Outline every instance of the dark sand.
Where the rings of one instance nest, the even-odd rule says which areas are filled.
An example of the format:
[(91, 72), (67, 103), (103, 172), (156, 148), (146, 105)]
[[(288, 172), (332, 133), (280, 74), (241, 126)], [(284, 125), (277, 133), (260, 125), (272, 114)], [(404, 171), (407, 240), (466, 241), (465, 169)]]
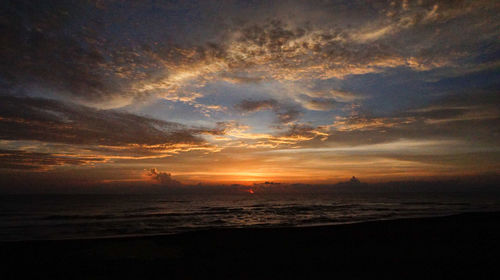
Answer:
[(500, 279), (500, 213), (471, 213), (444, 217), (370, 222), (346, 225), (300, 228), (227, 229), (191, 232), (175, 235), (85, 240), (6, 242), (0, 243), (0, 255), (2, 259), (0, 279), (120, 279), (127, 278), (138, 279), (207, 278), (211, 276), (227, 279), (258, 279), (262, 278), (283, 279), (297, 278), (308, 279), (326, 278), (330, 279), (339, 278), (382, 279), (387, 278), (412, 279), (454, 279), (468, 276), (474, 279)]

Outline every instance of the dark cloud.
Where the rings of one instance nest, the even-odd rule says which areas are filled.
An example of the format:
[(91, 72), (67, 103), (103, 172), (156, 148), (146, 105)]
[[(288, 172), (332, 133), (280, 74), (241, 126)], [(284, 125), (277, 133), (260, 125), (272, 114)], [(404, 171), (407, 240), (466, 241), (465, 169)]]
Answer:
[[(12, 90), (35, 88), (48, 94), (69, 96), (76, 100), (96, 105), (113, 98), (140, 98), (154, 92), (151, 88), (176, 88), (175, 83), (167, 79), (180, 69), (215, 64), (225, 66), (213, 72), (219, 72), (221, 78), (248, 83), (260, 81), (262, 77), (280, 79), (327, 78), (378, 71), (385, 67), (408, 66), (419, 70), (442, 66), (451, 60), (484, 50), (486, 44), (489, 54), (494, 55), (498, 50), (495, 43), (498, 33), (494, 25), (484, 24), (484, 20), (496, 13), (491, 1), (464, 2), (427, 1), (390, 4), (386, 1), (353, 2), (350, 6), (337, 1), (317, 3), (300, 17), (276, 17), (263, 21), (260, 16), (241, 25), (238, 20), (220, 26), (216, 35), (197, 38), (197, 44), (187, 44), (183, 37), (193, 37), (204, 27), (190, 28), (191, 34), (163, 34), (168, 30), (173, 32), (172, 27), (164, 28), (156, 14), (146, 13), (153, 7), (168, 15), (177, 9), (193, 9), (198, 5), (192, 4), (165, 5), (154, 3), (126, 3), (117, 5), (113, 2), (96, 5), (86, 1), (7, 1), (2, 18), (2, 47), (0, 51), (3, 61), (0, 70), (3, 85)], [(342, 25), (332, 26), (325, 21), (316, 20), (313, 15), (335, 19), (335, 8), (345, 12), (349, 8), (369, 17), (356, 23), (354, 27), (347, 21)], [(466, 19), (461, 30), (472, 36), (457, 36), (453, 22)], [(223, 10), (234, 18), (245, 18), (244, 12), (233, 7)], [(255, 66), (265, 66), (267, 73), (256, 75), (245, 73)], [(267, 13), (260, 4), (255, 3), (252, 14)], [(150, 24), (141, 13), (131, 14), (135, 8), (156, 20)], [(312, 101), (312, 106), (322, 106), (325, 102)], [(301, 7), (302, 3), (291, 1), (290, 6)], [(476, 40), (467, 40), (463, 38), (475, 38), (474, 34), (483, 34)], [(110, 24), (110, 18), (122, 24)], [(282, 4), (275, 6), (290, 10)], [(210, 9), (207, 4), (198, 8)], [(365, 28), (373, 22), (373, 29)], [(492, 8), (489, 12), (481, 6)], [(436, 25), (441, 31), (436, 35)], [(210, 18), (205, 20), (220, 21)]]
[(285, 108), (283, 109), (279, 108), (281, 109), (275, 111), (278, 119), (278, 122), (282, 124), (287, 124), (296, 121), (302, 114), (302, 112), (295, 108)]
[(235, 122), (217, 122), (215, 128), (210, 130), (204, 129), (203, 128), (199, 129), (198, 133), (202, 134), (217, 135), (222, 135), (226, 134), (228, 130), (232, 129), (233, 127), (237, 127), (241, 125)]
[(270, 109), (274, 109), (278, 107), (278, 103), (276, 100), (272, 99), (268, 99), (266, 100), (244, 100), (235, 106), (237, 110), (238, 109), (244, 112), (252, 112), (262, 110)]
[[(302, 28), (298, 28), (292, 29), (279, 20), (272, 20), (263, 24), (256, 24), (244, 27), (240, 30), (241, 34), (239, 41), (244, 43), (256, 45), (270, 52), (277, 57), (286, 53), (292, 52), (301, 46), (295, 46), (292, 49), (282, 48), (290, 42), (304, 36), (307, 32)], [(257, 51), (255, 52), (250, 51), (249, 54), (258, 55), (263, 54)]]
[(0, 169), (38, 170), (46, 170), (54, 166), (71, 165), (91, 165), (97, 163), (101, 163), (107, 161), (103, 158), (75, 156), (71, 155), (30, 152), (19, 150), (0, 150)]
[(337, 119), (330, 131), (327, 143), (340, 143), (352, 145), (380, 143), (396, 141), (400, 139), (428, 140), (433, 139), (451, 139), (475, 145), (491, 146), (499, 146), (498, 138), (500, 134), (500, 112), (495, 104), (485, 105), (468, 105), (464, 103), (451, 105), (450, 103), (440, 100), (425, 107), (417, 108), (388, 116), (379, 116), (368, 114), (359, 114)]
[(234, 83), (258, 83), (264, 80), (266, 79), (264, 77), (256, 76), (252, 76), (233, 74), (222, 74), (221, 76), (223, 80)]
[(80, 105), (65, 103), (53, 100), (34, 98), (22, 98), (3, 96), (0, 100), (0, 139), (9, 140), (35, 140), (45, 142), (85, 145), (100, 145), (111, 146), (134, 145), (162, 145), (166, 146), (178, 144), (201, 144), (205, 141), (195, 135), (205, 133), (222, 133), (217, 130), (195, 128), (189, 128), (181, 124), (153, 119), (115, 110), (100, 110)]
[(160, 184), (166, 186), (180, 186), (181, 184), (179, 181), (172, 179), (171, 174), (166, 172), (159, 171), (158, 169), (154, 168), (148, 170), (146, 175), (150, 177), (154, 180), (158, 182)]
[(308, 109), (312, 110), (316, 110), (325, 111), (332, 110), (338, 107), (343, 103), (335, 100), (336, 99), (320, 98), (311, 98), (310, 100), (306, 101), (305, 107)]
[(312, 139), (316, 137), (317, 135), (316, 130), (317, 132), (317, 128), (314, 127), (309, 125), (303, 124), (295, 124), (290, 126), (286, 132), (280, 135), (281, 136), (293, 137), (300, 138), (305, 138)]
[(455, 92), (433, 100), (425, 106), (420, 107), (394, 114), (402, 117), (407, 116), (412, 117), (429, 125), (436, 124), (448, 124), (453, 126), (459, 123), (484, 122), (493, 122), (500, 117), (500, 108), (499, 110), (500, 98), (496, 90), (488, 89), (473, 89), (463, 92)]
[[(237, 42), (245, 46), (236, 50), (228, 49), (228, 53), (235, 52), (237, 53), (228, 57), (229, 64), (234, 68), (245, 68), (264, 63), (273, 68), (270, 73), (278, 78), (291, 78), (297, 74), (288, 72), (301, 69), (305, 72), (313, 71), (317, 75), (316, 70), (322, 69), (323, 73), (341, 71), (335, 75), (342, 75), (345, 68), (355, 68), (361, 65), (393, 58), (399, 56), (390, 46), (381, 43), (363, 44), (347, 40), (348, 34), (339, 28), (324, 30), (319, 27), (312, 28), (293, 27), (278, 20), (272, 20), (265, 23), (254, 24), (240, 29)], [(303, 78), (308, 78), (303, 73)]]
[(500, 115), (498, 95), (495, 90), (476, 90), (462, 93), (447, 94), (440, 98), (436, 99), (424, 106), (416, 107), (400, 112), (392, 112), (388, 114), (376, 114), (365, 111), (359, 112), (355, 110), (348, 117), (337, 116), (331, 125), (323, 126), (315, 126), (303, 124), (296, 124), (288, 126), (288, 130), (278, 136), (301, 138), (307, 140), (300, 143), (301, 147), (330, 147), (331, 145), (350, 146), (396, 142), (402, 139), (410, 141), (450, 141), (456, 143), (462, 143), (464, 151), (468, 149), (498, 149), (500, 143), (498, 139), (500, 135)]
[(236, 109), (243, 112), (255, 112), (261, 110), (272, 110), (276, 114), (277, 122), (281, 124), (286, 124), (292, 122), (296, 120), (300, 117), (302, 113), (296, 108), (284, 105), (280, 103), (273, 99), (267, 99), (265, 100), (244, 100), (239, 103), (235, 106)]
[(107, 88), (101, 65), (105, 64), (105, 58), (93, 43), (84, 48), (77, 40), (77, 36), (86, 37), (83, 29), (68, 35), (66, 28), (80, 5), (61, 2), (49, 4), (36, 1), (7, 1), (5, 13), (2, 18), (3, 30), (1, 54), (3, 61), (0, 67), (0, 73), (8, 81), (8, 85), (14, 87), (23, 85), (40, 86), (50, 89), (55, 89), (72, 94), (76, 96), (83, 95), (89, 98), (95, 98), (102, 94)]
[(137, 78), (145, 78), (149, 73), (143, 69), (154, 69), (154, 63), (138, 53), (134, 47), (114, 45), (102, 35), (106, 30), (100, 10), (85, 1), (5, 1), (1, 19), (2, 31), (2, 39), (0, 74), (4, 87), (12, 91), (21, 91), (30, 92), (34, 89), (49, 95), (67, 96), (76, 101), (95, 104), (102, 102), (110, 102), (110, 98), (122, 95), (134, 95), (130, 91), (129, 84)]
[[(233, 60), (239, 58), (242, 65), (250, 66), (262, 63), (275, 70), (270, 72), (276, 77), (298, 79), (308, 78), (311, 71), (316, 77), (339, 77), (351, 74), (360, 74), (381, 71), (385, 68), (406, 67), (419, 71), (448, 66), (458, 66), (459, 61), (470, 64), (470, 59), (480, 54), (489, 56), (492, 60), (498, 60), (498, 47), (496, 43), (498, 34), (498, 25), (487, 22), (498, 14), (498, 6), (491, 1), (405, 1), (401, 2), (373, 1), (366, 3), (362, 1), (349, 1), (350, 7), (346, 10), (342, 1), (327, 1), (312, 8), (317, 13), (301, 15), (311, 21), (307, 24), (299, 19), (278, 20), (273, 19), (266, 22), (250, 23), (246, 26), (236, 28), (240, 34), (238, 51), (240, 55), (232, 56)], [(344, 16), (357, 10), (358, 16), (365, 14), (365, 18), (349, 19)], [(325, 17), (323, 22), (317, 21), (312, 15)], [(338, 24), (328, 25), (328, 19)], [(301, 69), (298, 74), (289, 71)], [(338, 22), (337, 18), (343, 18), (345, 22)], [(460, 35), (456, 30), (460, 25)]]
[(468, 112), (469, 112), (471, 108), (465, 108), (467, 107), (459, 108), (436, 107), (434, 108), (430, 107), (432, 108), (427, 108), (419, 110), (415, 111), (417, 112), (412, 112), (414, 116), (415, 115), (429, 120), (444, 120), (453, 118), (457, 118), (464, 115)]

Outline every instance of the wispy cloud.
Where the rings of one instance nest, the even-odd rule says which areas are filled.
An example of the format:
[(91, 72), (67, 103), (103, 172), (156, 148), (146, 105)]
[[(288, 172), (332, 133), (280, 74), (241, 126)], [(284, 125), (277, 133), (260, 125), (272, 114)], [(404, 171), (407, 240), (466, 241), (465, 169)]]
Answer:
[(301, 111), (294, 107), (281, 104), (273, 99), (268, 99), (266, 100), (244, 100), (235, 106), (236, 109), (245, 112), (256, 112), (256, 111), (269, 109), (273, 111), (276, 115), (276, 119), (278, 123), (283, 124), (287, 124), (292, 122), (298, 119), (301, 115)]
[(72, 165), (93, 165), (97, 163), (105, 163), (107, 159), (100, 157), (90, 157), (67, 154), (54, 154), (46, 153), (28, 152), (20, 150), (0, 150), (0, 169), (14, 169), (34, 171), (45, 171), (55, 166)]
[(0, 97), (1, 102), (0, 109), (0, 139), (19, 141), (28, 140), (49, 143), (57, 143), (76, 146), (81, 150), (92, 151), (96, 153), (105, 155), (109, 158), (116, 157), (145, 157), (164, 156), (185, 151), (200, 150), (211, 151), (218, 150), (203, 139), (200, 135), (207, 134), (223, 134), (224, 130), (217, 128), (209, 129), (197, 127), (190, 127), (177, 123), (163, 121), (114, 110), (100, 110), (80, 105), (65, 103), (53, 100), (34, 98), (5, 97)]

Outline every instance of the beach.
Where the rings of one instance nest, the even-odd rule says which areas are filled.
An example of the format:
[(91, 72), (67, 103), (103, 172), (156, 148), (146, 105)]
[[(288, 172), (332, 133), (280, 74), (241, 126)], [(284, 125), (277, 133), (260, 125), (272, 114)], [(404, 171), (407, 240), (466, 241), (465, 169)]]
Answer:
[(500, 274), (500, 212), (468, 213), (440, 217), (403, 219), (328, 226), (275, 228), (211, 229), (167, 235), (90, 239), (0, 242), (0, 254), (2, 261), (2, 279), (118, 279), (122, 278), (149, 279), (197, 279), (211, 277), (226, 279), (255, 279), (264, 278), (281, 279), (298, 278), (307, 279), (323, 277), (334, 278), (413, 278), (454, 279), (469, 275), (477, 279), (494, 279)]

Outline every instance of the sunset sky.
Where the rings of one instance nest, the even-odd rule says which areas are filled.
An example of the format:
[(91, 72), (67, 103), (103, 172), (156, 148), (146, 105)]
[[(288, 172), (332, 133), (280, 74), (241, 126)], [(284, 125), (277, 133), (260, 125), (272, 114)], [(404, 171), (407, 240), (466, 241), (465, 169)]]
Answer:
[(382, 181), (495, 173), (500, 170), (500, 1), (378, 1), (337, 0), (331, 1), (23, 1), (14, 0), (1, 3), (0, 126), (0, 183), (4, 186), (47, 184), (91, 185), (96, 184), (226, 184), (270, 181), (288, 183), (337, 183), (354, 175), (364, 181)]

